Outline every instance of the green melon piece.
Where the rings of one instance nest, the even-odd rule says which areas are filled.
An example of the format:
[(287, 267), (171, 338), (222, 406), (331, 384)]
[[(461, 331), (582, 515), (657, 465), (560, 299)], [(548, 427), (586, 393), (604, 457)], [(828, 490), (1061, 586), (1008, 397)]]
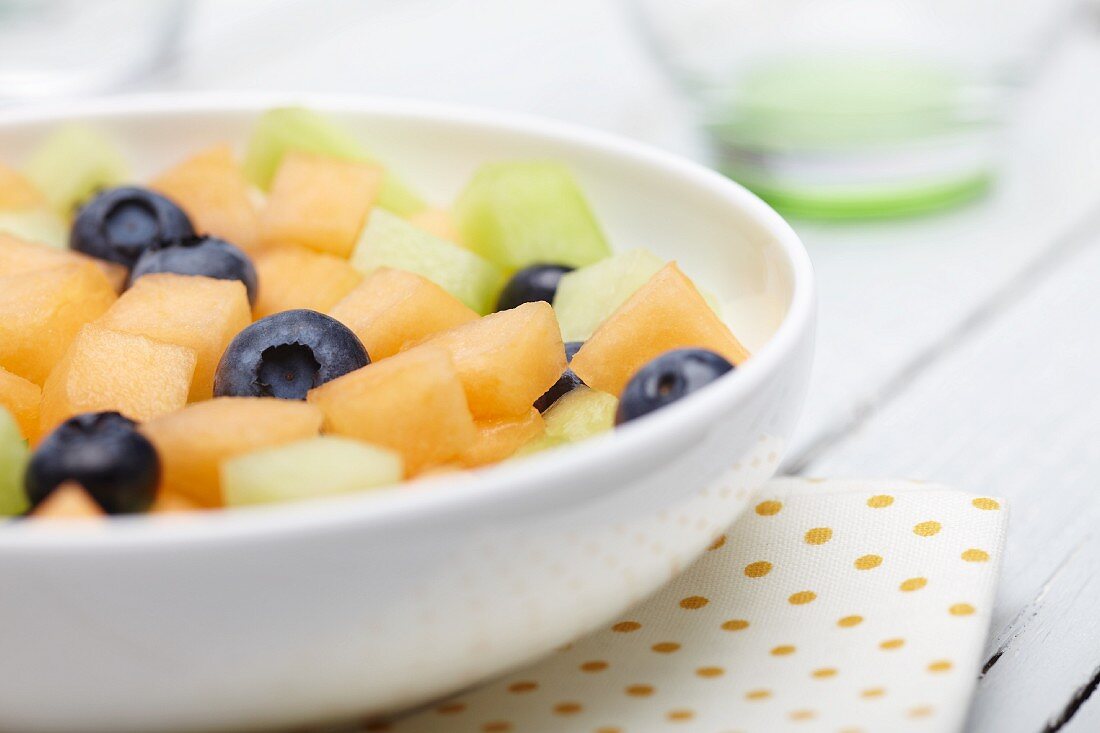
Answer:
[[(248, 144), (244, 162), (244, 171), (247, 178), (261, 189), (267, 190), (285, 153), (293, 150), (371, 163), (378, 163), (351, 133), (324, 116), (305, 108), (291, 107), (268, 110), (258, 119)], [(386, 169), (378, 201), (379, 206), (406, 217), (425, 208), (425, 202), (390, 171)]]
[(529, 162), (501, 162), (482, 165), (455, 204), (456, 221), (464, 242), (473, 249), (508, 272), (536, 263), (550, 263), (581, 267), (605, 258), (610, 254), (609, 246), (583, 194), (569, 169), (560, 163), (533, 161)]
[(582, 386), (573, 390), (557, 400), (543, 415), (545, 430), (541, 436), (520, 448), (516, 455), (529, 454), (550, 448), (580, 441), (612, 429), (619, 400), (612, 395)]
[(77, 124), (59, 127), (39, 145), (31, 155), (23, 172), (46, 197), (53, 209), (63, 217), (68, 218), (77, 207), (98, 190), (125, 182), (130, 175), (129, 166), (119, 150), (112, 142), (92, 128)]
[(486, 314), (493, 310), (504, 279), (499, 269), (477, 255), (453, 243), (434, 236), (414, 226), (398, 216), (383, 210), (374, 210), (371, 215), (351, 256), (351, 264), (365, 274), (381, 267), (389, 267), (414, 272), (434, 282), (480, 314)]
[(391, 451), (362, 442), (334, 436), (323, 436), (256, 451), (230, 459), (221, 466), (223, 493), (227, 505), (236, 506), (285, 502), (348, 493), (396, 483), (403, 478), (403, 461), (399, 455)]
[(26, 241), (35, 242), (58, 248), (64, 248), (68, 246), (69, 231), (67, 225), (53, 210), (44, 208), (16, 211), (0, 211), (0, 231), (17, 237)]
[(7, 409), (0, 407), (0, 516), (8, 516), (22, 514), (29, 507), (24, 490), (24, 472), (29, 456), (29, 450), (13, 417)]

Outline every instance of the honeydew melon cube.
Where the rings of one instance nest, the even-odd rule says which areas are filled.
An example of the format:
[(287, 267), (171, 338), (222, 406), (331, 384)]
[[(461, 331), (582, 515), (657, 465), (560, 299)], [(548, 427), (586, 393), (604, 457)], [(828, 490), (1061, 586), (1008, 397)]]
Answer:
[(42, 207), (18, 211), (0, 211), (0, 233), (6, 233), (26, 241), (40, 243), (55, 248), (65, 248), (68, 244), (69, 231), (64, 221), (51, 209)]
[(580, 267), (591, 264), (610, 255), (610, 248), (582, 192), (569, 169), (560, 163), (539, 161), (488, 163), (479, 169), (456, 203), (455, 214), (463, 243), (509, 273), (535, 263), (549, 263)]
[(608, 258), (566, 274), (560, 280), (553, 304), (565, 341), (586, 341), (601, 323), (659, 270), (666, 263), (661, 258), (645, 249), (635, 249), (618, 253)]
[(435, 283), (480, 314), (492, 311), (504, 279), (503, 273), (494, 265), (474, 253), (446, 240), (433, 236), (390, 212), (376, 209), (371, 214), (351, 257), (352, 265), (364, 273), (369, 273), (383, 266), (416, 273)]
[[(269, 187), (285, 153), (295, 151), (318, 154), (367, 163), (378, 163), (351, 133), (323, 115), (300, 107), (270, 109), (258, 119), (249, 142), (244, 163), (245, 174), (252, 183), (265, 190)], [(424, 201), (388, 169), (384, 174), (378, 200), (379, 206), (403, 216), (411, 215), (425, 208)]]
[(221, 478), (226, 504), (232, 506), (276, 503), (349, 493), (400, 482), (404, 471), (402, 457), (393, 451), (356, 440), (334, 436), (324, 436), (248, 453), (226, 461), (221, 468)]
[(49, 203), (58, 214), (68, 218), (76, 207), (98, 189), (118, 185), (130, 176), (129, 166), (119, 150), (111, 141), (92, 128), (77, 124), (60, 127), (44, 140), (32, 154), (24, 170), (27, 177), (45, 196)]
[(29, 457), (29, 450), (15, 419), (7, 409), (0, 407), (0, 516), (19, 515), (29, 507), (24, 490), (23, 480), (25, 468)]
[(558, 446), (580, 441), (613, 429), (618, 400), (614, 395), (580, 386), (561, 397), (543, 414), (544, 433), (525, 445), (516, 454), (525, 455)]

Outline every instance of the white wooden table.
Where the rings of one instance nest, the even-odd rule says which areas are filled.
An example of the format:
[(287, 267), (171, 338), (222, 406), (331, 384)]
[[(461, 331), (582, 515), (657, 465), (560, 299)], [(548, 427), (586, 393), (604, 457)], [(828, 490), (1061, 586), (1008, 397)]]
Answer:
[[(786, 465), (788, 472), (812, 475), (922, 478), (1005, 497), (1011, 502), (1012, 524), (1000, 595), (969, 729), (986, 733), (1084, 732), (1100, 727), (1100, 601), (1100, 259), (1100, 18), (1083, 16), (1021, 103), (999, 188), (987, 201), (944, 216), (860, 226), (795, 224), (809, 246), (820, 280), (821, 319), (816, 374), (802, 427)], [(509, 0), (403, 0), (276, 2), (199, 3), (178, 62), (153, 73), (144, 86), (160, 89), (272, 89), (357, 92), (438, 99), (539, 113), (616, 131), (701, 158), (685, 105), (637, 44), (616, 0), (558, 0), (552, 4)]]

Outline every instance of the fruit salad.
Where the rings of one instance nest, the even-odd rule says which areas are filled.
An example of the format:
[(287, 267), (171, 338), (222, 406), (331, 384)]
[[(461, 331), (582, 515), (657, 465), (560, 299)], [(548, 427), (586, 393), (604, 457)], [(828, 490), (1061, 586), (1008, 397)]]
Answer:
[(293, 501), (399, 485), (445, 472), (474, 469), (574, 443), (647, 415), (719, 379), (749, 357), (706, 294), (677, 266), (643, 249), (613, 251), (570, 168), (556, 161), (492, 161), (482, 166), (448, 208), (430, 205), (337, 123), (309, 110), (287, 107), (262, 114), (240, 159), (228, 144), (199, 150), (148, 180), (136, 180), (114, 142), (90, 127), (64, 126), (43, 140), (21, 168), (0, 165), (0, 516), (46, 518), (180, 512)]

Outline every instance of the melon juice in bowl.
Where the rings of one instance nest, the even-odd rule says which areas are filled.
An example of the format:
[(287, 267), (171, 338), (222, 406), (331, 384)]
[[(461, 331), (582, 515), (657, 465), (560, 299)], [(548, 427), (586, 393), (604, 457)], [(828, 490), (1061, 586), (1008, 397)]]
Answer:
[(644, 247), (695, 277), (752, 355), (730, 373), (667, 408), (576, 445), (546, 450), (486, 468), (428, 476), (390, 488), (290, 504), (162, 516), (122, 516), (94, 522), (18, 521), (0, 524), (0, 573), (8, 589), (0, 600), (0, 729), (27, 731), (115, 731), (248, 730), (345, 721), (415, 705), (517, 666), (607, 623), (686, 567), (744, 509), (752, 493), (778, 466), (801, 406), (810, 367), (814, 324), (812, 273), (803, 247), (787, 224), (760, 200), (714, 172), (629, 141), (534, 119), (423, 104), (356, 98), (203, 96), (122, 98), (55, 110), (11, 111), (0, 117), (0, 160), (15, 161), (60, 123), (80, 122), (115, 141), (141, 182), (195, 151), (228, 141), (240, 151), (264, 110), (297, 103), (325, 113), (361, 140), (427, 200), (449, 203), (481, 164), (504, 160), (554, 160), (570, 168), (615, 250)]

